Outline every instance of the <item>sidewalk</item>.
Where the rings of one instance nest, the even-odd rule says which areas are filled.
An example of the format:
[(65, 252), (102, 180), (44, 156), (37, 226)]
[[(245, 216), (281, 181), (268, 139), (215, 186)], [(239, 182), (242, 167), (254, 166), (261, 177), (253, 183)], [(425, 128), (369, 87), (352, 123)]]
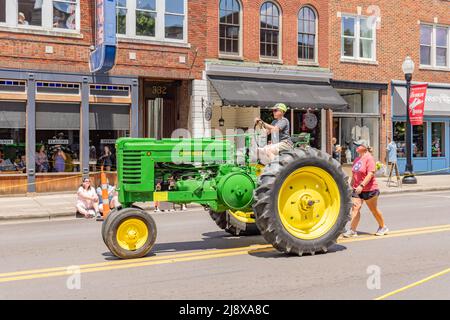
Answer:
[[(58, 217), (66, 217), (75, 216), (75, 208), (76, 198), (75, 194), (63, 194), (42, 195), (38, 195), (31, 197), (20, 196), (6, 197), (0, 197), (0, 221), (27, 219), (50, 219)], [(434, 176), (417, 176), (418, 181), (418, 185), (403, 185), (402, 188), (392, 187), (389, 188), (386, 186), (387, 178), (383, 177), (377, 178), (382, 195), (413, 192), (442, 191), (449, 190), (450, 195), (450, 175), (436, 175)], [(153, 210), (152, 203), (142, 203), (137, 205), (146, 210)], [(187, 210), (196, 210), (202, 207), (196, 204), (189, 204)]]

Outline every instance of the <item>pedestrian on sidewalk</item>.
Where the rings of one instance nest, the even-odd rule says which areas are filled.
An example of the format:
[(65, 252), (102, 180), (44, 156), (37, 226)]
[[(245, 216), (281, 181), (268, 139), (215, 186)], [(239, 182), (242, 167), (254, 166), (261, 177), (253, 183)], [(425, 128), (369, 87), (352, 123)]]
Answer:
[(93, 218), (100, 214), (99, 211), (99, 200), (95, 188), (91, 184), (90, 178), (83, 178), (82, 183), (77, 192), (77, 202), (76, 207), (79, 213), (83, 215), (87, 218)]
[(357, 150), (358, 156), (353, 163), (352, 172), (352, 180), (351, 185), (353, 189), (352, 199), (353, 203), (351, 225), (350, 229), (343, 236), (347, 238), (357, 236), (357, 230), (360, 220), (360, 213), (363, 203), (366, 203), (379, 225), (379, 227), (375, 235), (380, 236), (387, 234), (389, 230), (385, 224), (384, 218), (381, 212), (378, 208), (378, 200), (380, 193), (378, 185), (375, 176), (376, 166), (375, 161), (370, 151), (371, 151), (370, 147), (366, 141), (362, 140), (357, 144)]

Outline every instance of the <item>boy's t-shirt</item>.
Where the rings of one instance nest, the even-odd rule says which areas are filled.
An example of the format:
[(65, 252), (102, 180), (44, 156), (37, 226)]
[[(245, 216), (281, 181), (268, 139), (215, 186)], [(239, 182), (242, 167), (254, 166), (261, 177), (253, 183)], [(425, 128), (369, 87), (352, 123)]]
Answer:
[[(365, 156), (356, 158), (353, 164), (352, 170), (353, 174), (353, 183), (352, 187), (355, 189), (362, 183), (367, 176), (369, 172), (376, 172), (376, 166), (374, 158), (370, 154), (366, 154)], [(364, 187), (363, 192), (369, 192), (374, 191), (379, 189), (378, 185), (374, 176), (368, 184)]]

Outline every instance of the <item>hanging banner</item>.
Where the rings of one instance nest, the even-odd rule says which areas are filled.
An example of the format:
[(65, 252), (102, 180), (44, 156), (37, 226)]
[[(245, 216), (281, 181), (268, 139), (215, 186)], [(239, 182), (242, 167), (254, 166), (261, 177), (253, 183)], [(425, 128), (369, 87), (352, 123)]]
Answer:
[(428, 84), (422, 84), (418, 85), (412, 85), (410, 94), (409, 103), (409, 114), (412, 126), (422, 125), (424, 116), (425, 106), (425, 102)]
[(106, 73), (114, 67), (115, 63), (117, 47), (116, 30), (116, 0), (95, 0), (96, 8), (95, 12), (96, 16), (96, 27), (95, 50), (91, 53), (90, 62), (90, 70), (94, 73)]

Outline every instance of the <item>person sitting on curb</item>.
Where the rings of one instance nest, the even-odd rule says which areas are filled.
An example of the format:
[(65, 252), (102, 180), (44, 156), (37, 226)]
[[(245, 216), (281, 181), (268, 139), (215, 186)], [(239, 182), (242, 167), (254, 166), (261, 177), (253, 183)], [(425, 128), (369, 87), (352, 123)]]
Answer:
[(89, 178), (83, 178), (82, 183), (77, 192), (77, 202), (76, 207), (78, 212), (83, 215), (87, 218), (92, 218), (99, 214), (99, 200), (94, 187), (91, 186), (91, 182)]

